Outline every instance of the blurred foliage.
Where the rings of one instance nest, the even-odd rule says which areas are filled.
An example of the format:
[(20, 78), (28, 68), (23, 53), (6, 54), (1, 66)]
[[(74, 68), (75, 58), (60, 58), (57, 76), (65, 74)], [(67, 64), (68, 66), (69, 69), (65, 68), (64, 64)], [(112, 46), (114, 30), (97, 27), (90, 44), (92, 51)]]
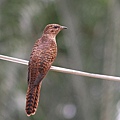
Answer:
[[(90, 72), (120, 76), (120, 64), (119, 66), (120, 56), (119, 52), (120, 50), (120, 41), (119, 43), (120, 35), (120, 4), (118, 0), (109, 0), (111, 1), (103, 0), (53, 0), (28, 0), (0, 0), (0, 54), (2, 54), (29, 60), (29, 58), (34, 42), (40, 37), (45, 26), (50, 23), (58, 23), (67, 26), (68, 30), (63, 31), (57, 36), (58, 50), (58, 55), (54, 63), (54, 65)], [(44, 80), (41, 91), (41, 95), (38, 109), (35, 115), (31, 117), (27, 117), (25, 111), (25, 98), (27, 87), (27, 66), (0, 60), (0, 97), (1, 95), (0, 104), (0, 120), (19, 120), (23, 119), (30, 120), (68, 120), (66, 119), (75, 120), (120, 120), (120, 82), (115, 82), (83, 77), (72, 75), (54, 72), (50, 71)]]

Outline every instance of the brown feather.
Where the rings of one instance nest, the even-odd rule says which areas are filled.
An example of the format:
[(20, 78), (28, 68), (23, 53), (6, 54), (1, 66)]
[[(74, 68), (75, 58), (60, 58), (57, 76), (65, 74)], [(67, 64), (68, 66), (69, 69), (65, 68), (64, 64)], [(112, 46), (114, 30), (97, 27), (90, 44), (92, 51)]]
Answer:
[[(55, 37), (63, 28), (64, 27), (57, 24), (49, 24), (51, 25), (47, 25), (45, 29), (41, 38), (37, 40), (34, 46), (31, 54), (30, 57), (28, 68), (28, 88), (26, 98), (26, 110), (27, 116), (34, 115), (37, 109), (40, 95), (40, 91), (42, 82), (42, 79), (45, 77), (49, 70), (56, 57), (57, 53), (57, 46)], [(55, 26), (58, 26), (58, 28), (55, 28)]]

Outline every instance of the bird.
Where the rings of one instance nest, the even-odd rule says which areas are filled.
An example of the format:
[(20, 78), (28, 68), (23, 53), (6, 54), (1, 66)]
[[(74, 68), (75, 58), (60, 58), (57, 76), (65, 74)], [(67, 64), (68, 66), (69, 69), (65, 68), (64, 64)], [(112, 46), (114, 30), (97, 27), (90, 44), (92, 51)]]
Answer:
[(48, 24), (44, 29), (42, 36), (36, 41), (33, 47), (32, 52), (31, 52), (29, 61), (28, 66), (28, 87), (26, 95), (26, 108), (25, 108), (27, 116), (30, 116), (35, 114), (38, 107), (39, 100), (40, 96), (40, 91), (42, 83), (43, 78), (45, 77), (49, 70), (57, 55), (57, 48), (56, 37), (59, 32), (64, 29), (67, 29), (67, 27), (57, 24)]

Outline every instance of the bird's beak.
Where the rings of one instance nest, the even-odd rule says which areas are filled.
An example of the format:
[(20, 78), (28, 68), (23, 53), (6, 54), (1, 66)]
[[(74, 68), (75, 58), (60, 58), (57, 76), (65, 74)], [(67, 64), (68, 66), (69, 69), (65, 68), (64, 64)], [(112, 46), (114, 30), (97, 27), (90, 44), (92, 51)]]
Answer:
[(67, 29), (67, 27), (63, 26), (61, 26), (61, 29)]

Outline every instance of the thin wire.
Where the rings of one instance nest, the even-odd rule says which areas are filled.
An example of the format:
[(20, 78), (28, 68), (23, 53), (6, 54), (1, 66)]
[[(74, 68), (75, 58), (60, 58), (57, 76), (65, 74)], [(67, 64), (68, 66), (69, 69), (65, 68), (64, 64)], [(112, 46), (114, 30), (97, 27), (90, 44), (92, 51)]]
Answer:
[[(120, 81), (120, 77), (111, 76), (107, 75), (103, 75), (91, 73), (79, 71), (65, 68), (53, 66), (51, 66), (50, 70), (51, 70), (64, 73), (72, 74), (76, 75), (89, 77), (102, 79), (114, 81)], [(28, 61), (26, 60), (24, 60), (16, 58), (3, 55), (0, 55), (0, 59), (3, 60), (9, 61), (12, 62), (19, 63), (24, 65), (28, 65)]]

